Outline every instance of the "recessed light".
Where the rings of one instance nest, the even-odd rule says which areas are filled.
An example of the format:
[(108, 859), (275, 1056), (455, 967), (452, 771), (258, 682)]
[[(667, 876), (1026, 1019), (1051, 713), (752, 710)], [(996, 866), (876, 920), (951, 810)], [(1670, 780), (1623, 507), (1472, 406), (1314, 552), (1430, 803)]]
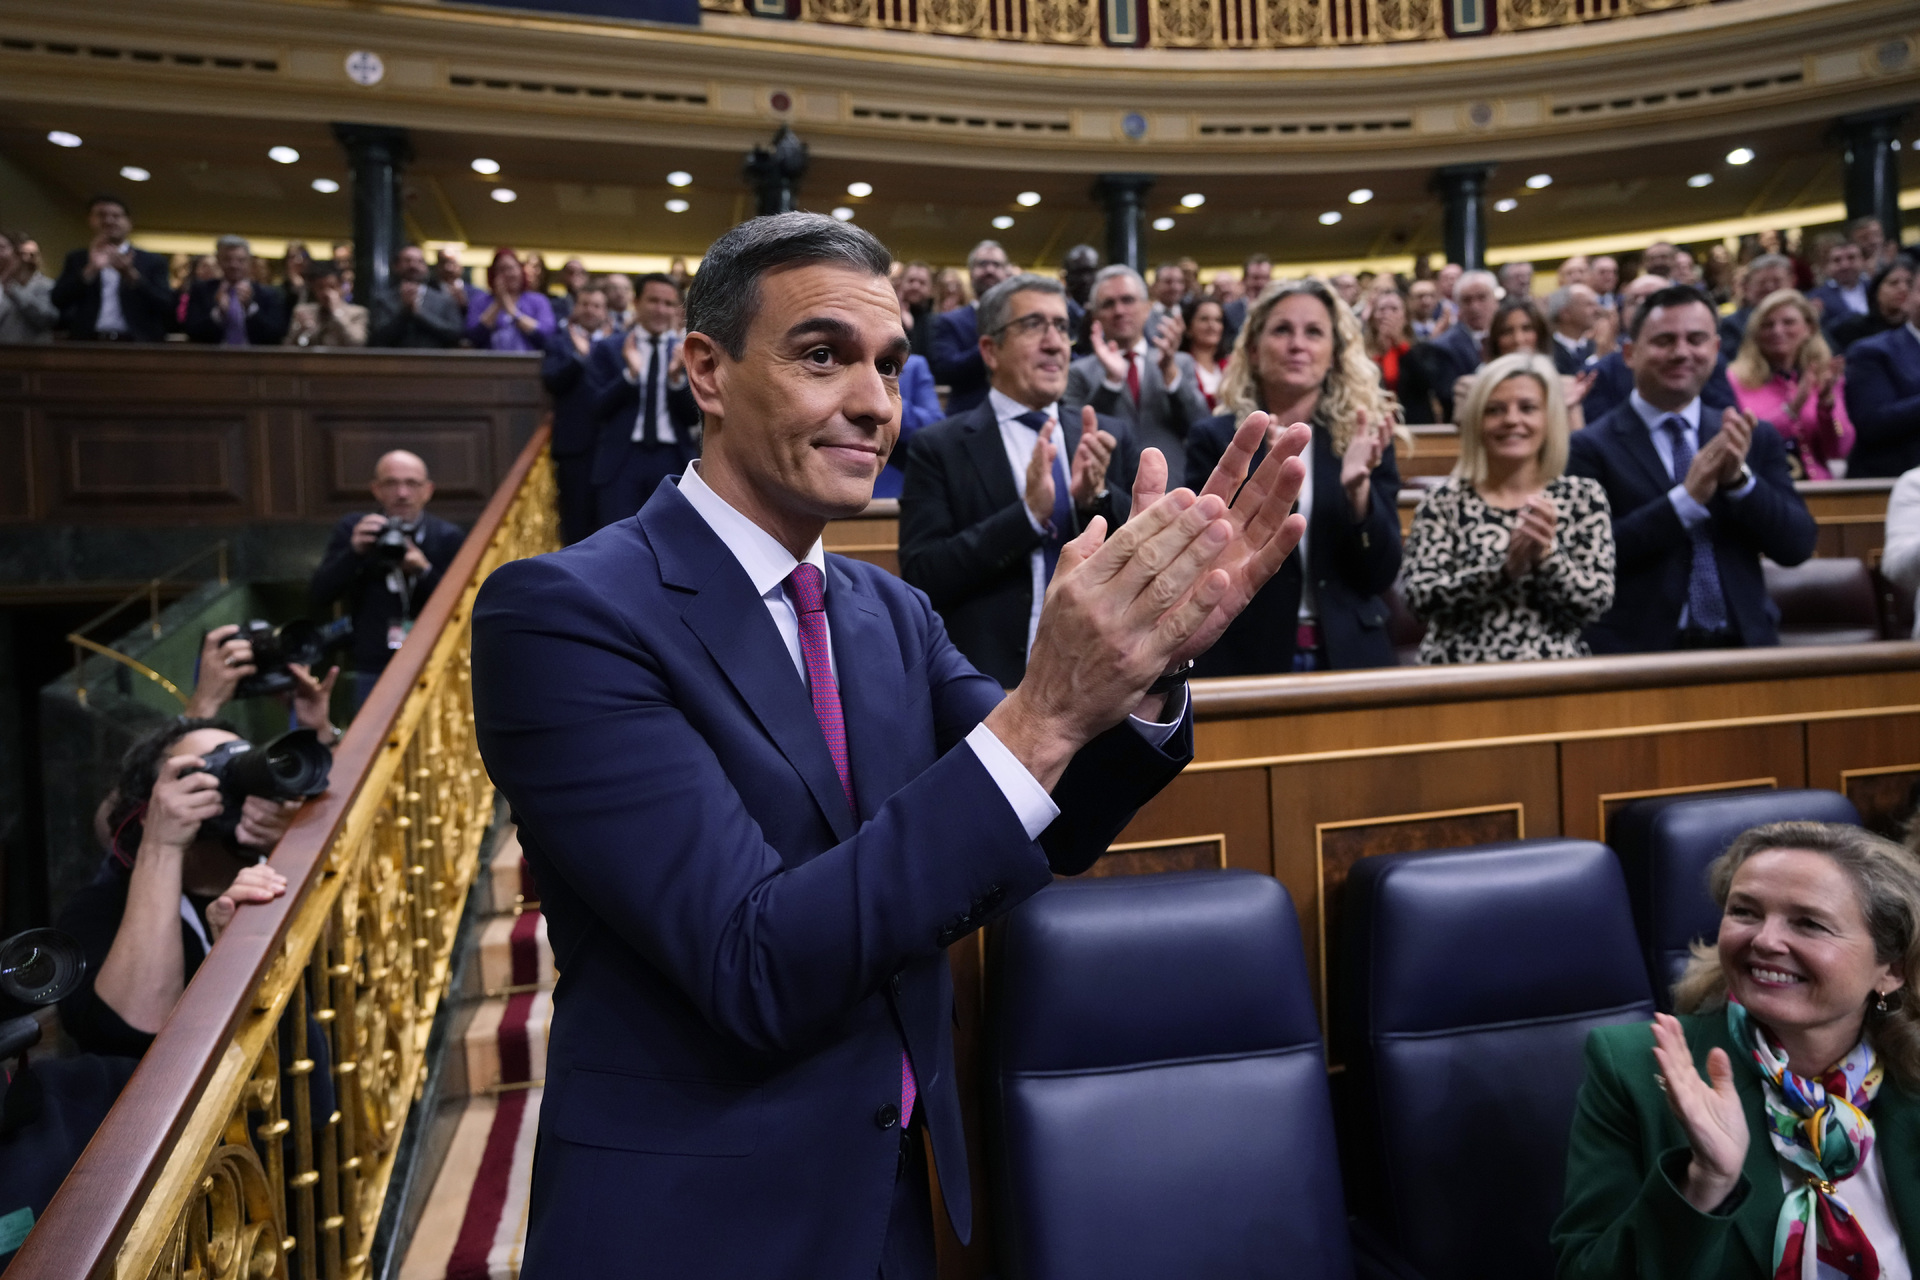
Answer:
[(503, 187), (496, 187), (489, 191), (490, 198), (499, 203), (510, 203), (517, 200), (517, 192), (512, 189)]
[(1495, 202), (1494, 208), (1497, 212), (1506, 213), (1517, 209), (1519, 201), (1510, 197), (1501, 199)]
[(1157, 231), (1167, 231), (1173, 229), (1176, 224), (1175, 218), (1164, 216), (1154, 220), (1152, 224), (1153, 229)]
[(66, 148), (76, 148), (82, 146), (82, 139), (76, 134), (62, 130), (52, 130), (47, 135), (47, 140), (54, 145)]
[(1746, 147), (1738, 147), (1726, 154), (1726, 162), (1736, 166), (1748, 164), (1755, 158), (1756, 154), (1753, 149)]
[(314, 191), (324, 194), (334, 194), (340, 190), (340, 183), (334, 179), (322, 177), (313, 180), (310, 185)]
[(128, 165), (123, 167), (118, 171), (121, 177), (132, 182), (147, 182), (151, 177), (151, 173), (147, 170), (138, 166)]
[(1320, 214), (1318, 220), (1322, 225), (1331, 226), (1340, 222), (1343, 217), (1342, 213), (1336, 210), (1331, 210)]
[(834, 218), (843, 222), (852, 220), (855, 216), (855, 212), (851, 207), (845, 206), (840, 206), (833, 209), (831, 212)]
[(1040, 193), (1032, 191), (1024, 191), (1015, 196), (1015, 202), (1022, 207), (1029, 208), (1036, 206), (1041, 203), (1042, 197)]
[(277, 163), (288, 165), (298, 162), (301, 154), (294, 148), (282, 145), (270, 148), (268, 152), (269, 158)]
[(479, 174), (490, 176), (498, 174), (501, 169), (500, 163), (492, 158), (479, 157), (470, 161), (470, 166), (473, 171)]
[(1202, 193), (1195, 192), (1184, 195), (1179, 202), (1184, 209), (1192, 209), (1200, 207), (1206, 203), (1206, 196)]
[(992, 219), (991, 224), (995, 229), (1004, 230), (1011, 228), (1014, 224), (1014, 220), (1011, 216), (1005, 215), (999, 215)]
[(1687, 185), (1692, 188), (1701, 188), (1711, 185), (1715, 180), (1713, 174), (1704, 172), (1693, 175), (1687, 179)]
[(873, 191), (872, 184), (862, 181), (849, 183), (846, 190), (849, 196), (856, 198), (864, 198), (870, 196)]
[(668, 211), (676, 214), (685, 212), (690, 208), (690, 204), (687, 200), (680, 198), (673, 198), (665, 201), (665, 207)]
[(1525, 186), (1531, 190), (1540, 190), (1552, 185), (1553, 180), (1550, 174), (1540, 173), (1528, 177), (1525, 182)]
[(1349, 203), (1355, 205), (1362, 205), (1374, 199), (1374, 192), (1367, 188), (1359, 188), (1350, 192), (1347, 198)]
[(668, 174), (666, 179), (669, 185), (675, 187), (686, 187), (692, 183), (692, 175), (686, 171), (673, 171)]

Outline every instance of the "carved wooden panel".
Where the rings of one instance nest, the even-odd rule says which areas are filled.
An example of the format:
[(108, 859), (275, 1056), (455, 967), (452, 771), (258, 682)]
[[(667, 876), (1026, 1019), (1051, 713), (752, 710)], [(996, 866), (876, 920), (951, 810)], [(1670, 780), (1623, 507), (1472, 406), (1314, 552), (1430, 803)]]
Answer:
[(1806, 785), (1805, 731), (1798, 722), (1706, 729), (1697, 731), (1569, 741), (1561, 745), (1562, 810), (1567, 837), (1602, 840), (1606, 811), (1638, 796), (1763, 785), (1792, 788)]
[(1842, 790), (1860, 812), (1862, 824), (1870, 830), (1896, 840), (1904, 840), (1920, 799), (1920, 762), (1914, 764), (1848, 771), (1843, 775)]
[(329, 504), (364, 505), (377, 459), (393, 449), (406, 449), (419, 455), (427, 464), (438, 497), (484, 500), (490, 492), (486, 487), (492, 478), (489, 437), (491, 425), (485, 418), (450, 419), (395, 415), (392, 419), (360, 414), (350, 418), (321, 415), (314, 420), (326, 459), (321, 481), (325, 486), (323, 501)]
[(63, 445), (58, 501), (62, 506), (129, 502), (239, 506), (248, 499), (243, 420), (207, 415), (140, 418), (119, 415), (103, 420), (56, 418), (49, 420)]
[(33, 461), (28, 432), (28, 414), (15, 402), (9, 403), (6, 396), (0, 394), (0, 521), (18, 521), (30, 518), (33, 506)]
[(1121, 843), (1128, 847), (1189, 841), (1195, 832), (1219, 833), (1227, 866), (1274, 874), (1267, 770), (1259, 767), (1213, 771), (1190, 767), (1140, 810), (1121, 834)]
[(1222, 869), (1227, 865), (1225, 836), (1216, 834), (1163, 841), (1151, 841), (1114, 845), (1083, 875), (1094, 878), (1154, 874), (1169, 872)]

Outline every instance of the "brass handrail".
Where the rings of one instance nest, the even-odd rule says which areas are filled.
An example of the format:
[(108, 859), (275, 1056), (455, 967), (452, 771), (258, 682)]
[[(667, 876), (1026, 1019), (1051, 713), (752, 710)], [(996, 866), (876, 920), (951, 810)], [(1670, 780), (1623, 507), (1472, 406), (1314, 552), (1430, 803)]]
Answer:
[(335, 751), (331, 788), (304, 808), (270, 860), (289, 882), (289, 893), (272, 903), (243, 906), (194, 976), (112, 1110), (9, 1267), (9, 1280), (168, 1280), (216, 1274), (308, 1280), (357, 1280), (364, 1275), (409, 1111), (423, 1083), (428, 1034), (448, 982), (457, 927), (494, 805), (473, 732), (467, 652), (473, 601), (483, 579), (500, 563), (558, 546), (554, 477), (543, 426), (513, 466)]
[(74, 646), (76, 698), (81, 705), (87, 705), (87, 690), (84, 678), (84, 651), (92, 651), (139, 672), (160, 685), (185, 705), (188, 700), (174, 684), (149, 667), (110, 647), (86, 638), (86, 634), (144, 597), (148, 601), (150, 634), (157, 639), (162, 635), (160, 596), (161, 588), (174, 582), (184, 570), (213, 555), (217, 560), (217, 581), (222, 587), (228, 584), (228, 542), (222, 539), (153, 577), (142, 587), (130, 593), (69, 633), (65, 639)]
[[(173, 682), (150, 667), (129, 656), (107, 646), (86, 638), (77, 633), (68, 633), (65, 640), (77, 648), (95, 653), (134, 670), (160, 686), (180, 702), (183, 707), (188, 704), (188, 699)], [(80, 679), (76, 671), (76, 697), (83, 706), (88, 702), (85, 684)], [(83, 664), (77, 656), (76, 661), (77, 669)]]

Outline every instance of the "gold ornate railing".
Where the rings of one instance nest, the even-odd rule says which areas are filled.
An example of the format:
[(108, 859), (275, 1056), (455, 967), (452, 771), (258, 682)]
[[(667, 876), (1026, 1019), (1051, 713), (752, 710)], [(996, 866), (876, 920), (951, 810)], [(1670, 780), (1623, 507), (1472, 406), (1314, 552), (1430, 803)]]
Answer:
[(308, 804), (271, 859), (293, 888), (274, 904), (244, 907), (210, 953), (97, 1134), (9, 1269), (9, 1280), (295, 1280), (354, 1280), (364, 1274), (408, 1113), (423, 1085), (428, 1034), (447, 981), (457, 927), (492, 811), (493, 790), (483, 771), (472, 724), (468, 651), (472, 602), (481, 582), (500, 563), (557, 547), (553, 475), (543, 427), (520, 456), (337, 750), (329, 793)]
[[(1585, 23), (1711, 3), (1716, 0), (1148, 0), (1144, 32), (1135, 21), (1134, 0), (796, 0), (799, 21), (884, 30), (1039, 43), (1166, 48), (1254, 49), (1352, 45), (1439, 39)], [(702, 8), (714, 12), (780, 17), (791, 11), (786, 0), (702, 0)]]

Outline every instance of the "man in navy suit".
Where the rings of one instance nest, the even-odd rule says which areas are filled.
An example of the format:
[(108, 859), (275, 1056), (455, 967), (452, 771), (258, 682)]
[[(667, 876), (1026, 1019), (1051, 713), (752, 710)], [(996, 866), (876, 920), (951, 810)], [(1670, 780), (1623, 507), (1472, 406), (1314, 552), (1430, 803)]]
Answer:
[(190, 341), (231, 346), (279, 346), (288, 333), (290, 318), (287, 296), (281, 289), (253, 280), (254, 259), (248, 242), (238, 235), (224, 235), (216, 243), (216, 259), (221, 275), (216, 279), (194, 282), (188, 288), (188, 297), (180, 327)]
[(976, 314), (977, 303), (992, 287), (1015, 273), (1004, 250), (996, 241), (983, 240), (969, 253), (967, 262), (975, 303), (933, 316), (932, 350), (930, 360), (937, 383), (948, 386), (947, 411), (953, 415), (973, 408), (985, 400), (990, 379), (979, 352), (979, 337)]
[(589, 282), (575, 292), (568, 318), (547, 336), (541, 377), (552, 403), (551, 451), (555, 462), (562, 541), (567, 544), (581, 540), (599, 527), (594, 518), (594, 499), (590, 478), (600, 388), (587, 375), (592, 346), (613, 334), (608, 321), (605, 287)]
[(1700, 396), (1719, 354), (1716, 316), (1708, 296), (1693, 286), (1669, 286), (1650, 295), (1634, 314), (1623, 351), (1636, 383), (1626, 403), (1573, 435), (1568, 471), (1601, 481), (1611, 504), (1616, 552), (1616, 605), (1586, 633), (1596, 654), (1773, 645), (1778, 642), (1775, 610), (1767, 595), (1759, 557), (1790, 566), (1806, 560), (1814, 549), (1817, 527), (1792, 484), (1783, 443), (1772, 427), (1736, 410), (1704, 407)]
[(594, 498), (594, 528), (624, 519), (640, 509), (665, 477), (679, 473), (698, 452), (699, 411), (688, 388), (675, 327), (681, 310), (678, 289), (664, 272), (640, 277), (633, 327), (598, 341), (590, 354), (586, 380), (597, 392), (594, 410), (596, 424), (589, 479)]
[(1848, 412), (1858, 435), (1849, 460), (1848, 477), (1896, 477), (1920, 465), (1920, 288), (1909, 291), (1905, 324), (1854, 344), (1847, 351), (1845, 396)]
[(1484, 342), (1500, 300), (1499, 285), (1491, 272), (1476, 270), (1462, 273), (1453, 291), (1459, 318), (1439, 338), (1415, 345), (1403, 367), (1400, 397), (1408, 422), (1452, 422), (1457, 382), (1476, 373), (1483, 361)]
[(1827, 247), (1823, 265), (1826, 277), (1822, 284), (1808, 292), (1807, 297), (1820, 306), (1822, 329), (1829, 329), (1849, 316), (1864, 314), (1871, 308), (1867, 293), (1868, 273), (1864, 271), (1864, 260), (1860, 247), (1848, 239), (1836, 236)]
[(996, 285), (979, 303), (982, 353), (993, 382), (983, 404), (923, 430), (914, 437), (901, 501), (900, 560), (902, 578), (927, 593), (957, 648), (974, 666), (1009, 689), (1020, 682), (1058, 550), (1097, 515), (1115, 528), (1128, 517), (1127, 490), (1136, 471), (1137, 451), (1130, 425), (1118, 418), (1100, 418), (1089, 405), (1076, 417), (1063, 417), (1059, 401), (1067, 385), (1074, 332), (1064, 287), (1056, 280), (1024, 273)]
[(167, 258), (130, 246), (132, 224), (126, 204), (115, 196), (98, 195), (90, 203), (88, 217), (93, 237), (88, 247), (70, 252), (50, 297), (60, 310), (62, 326), (70, 339), (81, 340), (163, 342), (174, 319), (175, 297), (169, 285)]
[[(952, 1224), (967, 1240), (972, 1212), (954, 1069), (948, 946), (1063, 874), (1084, 870), (1192, 752), (1183, 673), (1298, 542), (1304, 425), (1281, 431), (1254, 414), (1205, 494), (1167, 493), (1160, 456), (1143, 457), (1131, 521), (1110, 536), (1100, 519), (1064, 547), (1024, 681), (1008, 696), (955, 651), (925, 597), (881, 569), (821, 551), (826, 522), (862, 511), (897, 431), (897, 375), (909, 351), (883, 248), (866, 232), (818, 215), (791, 212), (735, 226), (708, 250), (690, 293), (685, 370), (706, 423), (701, 458), (638, 513), (564, 552), (505, 564), (484, 585), (474, 614), (474, 706), (481, 748), (540, 881), (559, 970), (522, 1277), (931, 1278), (934, 1261), (925, 1146), (930, 1142)], [(1263, 437), (1275, 455), (1226, 507)]]

